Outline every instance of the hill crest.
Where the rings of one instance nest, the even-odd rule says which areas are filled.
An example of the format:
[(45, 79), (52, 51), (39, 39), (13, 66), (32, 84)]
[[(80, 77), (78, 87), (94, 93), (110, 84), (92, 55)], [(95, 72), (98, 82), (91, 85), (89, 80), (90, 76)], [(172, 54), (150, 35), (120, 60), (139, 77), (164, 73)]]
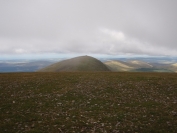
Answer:
[(102, 63), (102, 62), (97, 59), (90, 56), (80, 56), (78, 57), (77, 57), (61, 61), (44, 68), (39, 70), (38, 72), (66, 72), (83, 71), (110, 71), (107, 67), (107, 66)]

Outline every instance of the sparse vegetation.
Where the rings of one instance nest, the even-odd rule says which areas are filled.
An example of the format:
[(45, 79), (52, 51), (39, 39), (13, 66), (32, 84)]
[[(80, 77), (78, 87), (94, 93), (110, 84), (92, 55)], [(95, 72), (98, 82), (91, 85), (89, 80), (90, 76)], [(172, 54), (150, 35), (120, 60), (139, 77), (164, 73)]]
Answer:
[(75, 72), (71, 73), (14, 73), (0, 74), (0, 131), (3, 132), (13, 133), (17, 132), (40, 133), (51, 132), (72, 133), (82, 132), (87, 133), (98, 133), (139, 132), (147, 133), (151, 132), (166, 133), (175, 133), (177, 129), (177, 74), (173, 73), (123, 73), (103, 72), (105, 73), (97, 72), (94, 73), (90, 72)]

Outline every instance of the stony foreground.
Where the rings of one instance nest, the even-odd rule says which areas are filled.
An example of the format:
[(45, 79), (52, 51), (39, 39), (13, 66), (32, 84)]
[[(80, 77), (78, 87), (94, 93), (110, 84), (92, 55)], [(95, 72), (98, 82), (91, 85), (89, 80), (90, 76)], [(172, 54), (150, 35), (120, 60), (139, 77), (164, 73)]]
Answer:
[(92, 133), (105, 133), (140, 132), (147, 133), (152, 132), (175, 133), (177, 130), (177, 74), (171, 73), (115, 73), (107, 72), (103, 73), (99, 72), (97, 73), (18, 73), (0, 74), (0, 132), (6, 132), (13, 133), (17, 132), (40, 133), (50, 132), (73, 133), (85, 132)]

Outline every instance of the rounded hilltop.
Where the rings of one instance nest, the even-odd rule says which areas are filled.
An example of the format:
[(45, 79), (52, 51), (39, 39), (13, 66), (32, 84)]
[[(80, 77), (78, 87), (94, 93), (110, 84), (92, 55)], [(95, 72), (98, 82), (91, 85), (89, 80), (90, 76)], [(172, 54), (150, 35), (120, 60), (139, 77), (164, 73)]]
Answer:
[(75, 72), (80, 71), (110, 71), (107, 67), (106, 65), (105, 65), (99, 60), (90, 56), (86, 56), (88, 55), (85, 56), (81, 56), (65, 60), (56, 63), (42, 69), (38, 70), (38, 72), (72, 72), (77, 71)]

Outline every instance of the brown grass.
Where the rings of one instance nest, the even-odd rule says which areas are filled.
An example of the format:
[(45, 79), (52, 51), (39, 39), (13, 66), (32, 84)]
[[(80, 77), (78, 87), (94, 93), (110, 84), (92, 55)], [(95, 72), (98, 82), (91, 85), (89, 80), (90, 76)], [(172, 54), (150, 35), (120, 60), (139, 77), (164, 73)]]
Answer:
[(69, 133), (73, 132), (104, 133), (135, 132), (141, 132), (145, 133), (154, 132), (175, 133), (177, 129), (177, 74), (171, 73), (119, 73), (107, 72), (103, 73), (99, 72), (95, 73), (89, 72), (71, 73), (14, 73), (0, 74), (0, 132), (7, 132), (11, 133), (20, 132), (32, 132), (36, 133), (53, 132)]

